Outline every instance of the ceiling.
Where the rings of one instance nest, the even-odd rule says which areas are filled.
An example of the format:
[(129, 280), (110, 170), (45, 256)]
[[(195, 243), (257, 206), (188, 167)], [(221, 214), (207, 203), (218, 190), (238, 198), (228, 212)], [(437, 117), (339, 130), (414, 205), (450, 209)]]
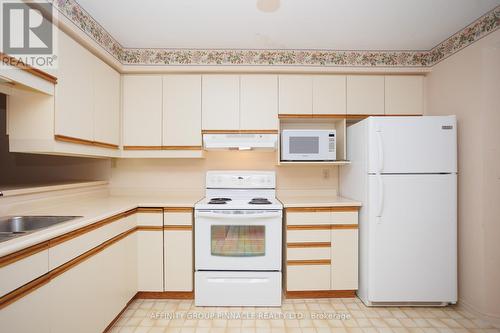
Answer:
[(500, 4), (500, 0), (162, 0), (76, 0), (125, 48), (255, 49), (318, 49), (341, 50), (428, 50)]

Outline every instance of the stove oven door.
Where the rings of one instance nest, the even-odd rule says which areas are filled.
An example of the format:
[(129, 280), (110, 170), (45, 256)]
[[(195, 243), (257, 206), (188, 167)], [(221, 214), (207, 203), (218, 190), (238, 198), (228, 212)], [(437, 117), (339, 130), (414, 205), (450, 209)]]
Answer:
[(282, 210), (197, 210), (195, 216), (195, 270), (260, 271), (281, 271)]

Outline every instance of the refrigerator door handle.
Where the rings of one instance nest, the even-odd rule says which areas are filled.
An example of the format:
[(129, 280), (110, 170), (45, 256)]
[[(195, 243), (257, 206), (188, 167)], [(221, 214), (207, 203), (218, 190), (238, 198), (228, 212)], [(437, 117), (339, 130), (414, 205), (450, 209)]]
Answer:
[(384, 159), (383, 142), (382, 137), (382, 131), (378, 128), (376, 129), (378, 148), (378, 173), (382, 172), (383, 171)]
[(379, 203), (377, 215), (376, 215), (380, 223), (380, 218), (382, 217), (384, 204), (384, 186), (382, 176), (379, 174), (378, 173), (377, 180), (378, 178), (379, 190)]

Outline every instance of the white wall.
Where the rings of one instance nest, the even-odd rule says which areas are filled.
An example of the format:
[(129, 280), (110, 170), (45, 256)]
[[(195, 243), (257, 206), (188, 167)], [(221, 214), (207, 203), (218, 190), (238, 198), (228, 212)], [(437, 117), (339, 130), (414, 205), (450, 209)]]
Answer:
[[(277, 187), (282, 190), (295, 189), (325, 189), (332, 190), (338, 188), (338, 167), (304, 166), (283, 166), (277, 167), (277, 158), (275, 152), (220, 151), (222, 152), (207, 152), (205, 159), (177, 159), (173, 160), (159, 159), (121, 159), (116, 161), (112, 169), (111, 184), (112, 188), (143, 188), (196, 191), (202, 192), (205, 185), (205, 174), (207, 170), (277, 170)], [(325, 169), (329, 176), (325, 180), (324, 175)]]
[(426, 78), (426, 113), (430, 115), (439, 115), (456, 114), (458, 119), (459, 171), (459, 222), (459, 302), (500, 323), (500, 97), (500, 29), (433, 67), (432, 71)]

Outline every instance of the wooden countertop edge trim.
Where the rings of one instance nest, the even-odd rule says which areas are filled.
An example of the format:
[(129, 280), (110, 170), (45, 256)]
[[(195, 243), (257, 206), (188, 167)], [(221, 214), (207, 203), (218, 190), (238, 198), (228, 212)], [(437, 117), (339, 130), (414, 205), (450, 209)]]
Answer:
[(49, 240), (49, 248), (60, 244), (82, 235), (89, 232), (99, 228), (113, 222), (129, 216), (137, 212), (137, 207), (128, 211), (111, 216), (107, 218), (88, 225), (78, 229), (74, 230), (62, 235), (56, 237)]
[(83, 139), (77, 138), (63, 135), (56, 134), (53, 138), (57, 141), (65, 142), (74, 144), (78, 144), (103, 148), (114, 149), (116, 150), (119, 149), (119, 145), (102, 142)]
[(27, 248), (20, 250), (4, 256), (0, 258), (0, 268), (11, 264), (38, 253), (45, 250), (49, 249), (49, 241), (44, 241), (44, 242), (36, 244)]
[(289, 242), (291, 243), (287, 243), (286, 246), (288, 248), (330, 248), (332, 244), (331, 242)]
[(314, 298), (352, 298), (356, 297), (356, 290), (321, 290), (299, 291), (290, 291), (286, 290), (284, 294), (286, 299)]
[(136, 210), (137, 213), (163, 213), (163, 210), (165, 210), (161, 207), (138, 207)]
[(7, 54), (0, 52), (0, 62), (6, 64), (13, 66), (29, 73), (53, 84), (57, 84), (57, 77), (56, 77), (41, 70), (26, 64), (23, 62)]
[(286, 228), (288, 230), (324, 230), (343, 229), (358, 229), (360, 225), (356, 224), (318, 224), (314, 225), (312, 224), (310, 225), (287, 225)]
[(331, 264), (331, 260), (329, 259), (314, 259), (312, 260), (287, 260), (287, 262), (286, 262), (288, 266), (293, 266), (312, 265), (329, 265)]
[(187, 212), (191, 213), (195, 210), (194, 209), (193, 207), (164, 207), (163, 209), (164, 213), (172, 213)]
[(284, 208), (286, 212), (358, 212), (360, 208), (360, 206), (327, 206), (321, 207), (315, 206), (317, 207), (286, 207)]

